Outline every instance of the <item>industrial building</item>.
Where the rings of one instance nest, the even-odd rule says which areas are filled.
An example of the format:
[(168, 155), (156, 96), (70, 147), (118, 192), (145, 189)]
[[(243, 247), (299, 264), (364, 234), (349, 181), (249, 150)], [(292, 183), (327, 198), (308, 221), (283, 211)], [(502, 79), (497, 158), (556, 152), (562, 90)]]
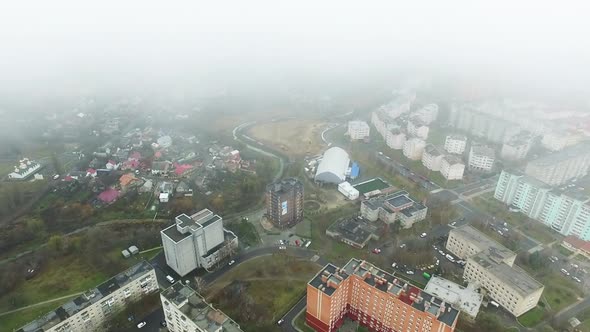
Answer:
[(184, 285), (180, 282), (176, 282), (160, 294), (161, 301), (168, 332), (177, 332), (191, 331), (200, 332), (242, 332), (239, 325), (220, 310), (216, 309), (194, 290), (188, 286)]
[(20, 328), (16, 332), (34, 332), (97, 331), (101, 329), (104, 323), (111, 319), (128, 304), (139, 300), (146, 295), (159, 291), (155, 269), (146, 261), (141, 262), (81, 295)]
[(481, 306), (483, 299), (483, 295), (477, 291), (475, 284), (469, 284), (466, 288), (453, 282), (437, 276), (432, 276), (429, 280), (424, 290), (428, 293), (433, 295), (452, 305), (456, 308), (470, 316), (473, 319), (475, 319)]
[(343, 182), (338, 185), (338, 191), (343, 194), (346, 198), (350, 200), (354, 200), (358, 198), (359, 196), (359, 191), (352, 186), (349, 182)]
[(270, 184), (266, 188), (266, 217), (272, 222), (274, 226), (280, 229), (284, 229), (292, 227), (303, 220), (304, 200), (304, 187), (302, 182), (296, 178), (286, 178)]
[(422, 164), (428, 169), (434, 171), (440, 171), (443, 155), (435, 146), (431, 144), (427, 144), (424, 149), (422, 156)]
[(472, 144), (469, 154), (468, 161), (468, 166), (470, 170), (478, 172), (492, 172), (495, 160), (495, 153), (494, 149), (488, 146), (479, 144)]
[(585, 142), (551, 154), (546, 155), (531, 161), (526, 166), (525, 173), (549, 185), (554, 186), (561, 185), (575, 178), (586, 176), (590, 167), (590, 143)]
[(544, 289), (543, 285), (531, 277), (522, 269), (514, 264), (516, 254), (469, 225), (464, 225), (450, 231), (445, 248), (458, 257), (467, 261), (464, 271), (463, 279), (470, 283), (478, 285), (486, 291), (487, 295), (508, 311), (517, 317), (536, 307)]
[(238, 237), (232, 232), (223, 228), (222, 218), (207, 209), (204, 209), (190, 216), (182, 214), (175, 218), (175, 224), (168, 227), (161, 231), (161, 237), (167, 264), (177, 273), (181, 276), (183, 276), (198, 268), (209, 269), (221, 260), (229, 255), (232, 248), (237, 248), (238, 244)]
[(307, 298), (306, 321), (308, 325), (318, 332), (330, 332), (338, 330), (346, 317), (356, 321), (361, 325), (372, 331), (392, 332), (397, 331), (423, 331), (450, 332), (454, 331), (460, 312), (450, 304), (412, 285), (408, 282), (378, 268), (367, 262), (352, 258), (343, 268), (328, 263), (307, 285)]
[(403, 148), (403, 155), (407, 158), (413, 160), (420, 160), (422, 156), (426, 144), (424, 140), (417, 138), (411, 138), (404, 143)]
[(444, 145), (444, 149), (448, 152), (454, 154), (463, 154), (466, 148), (467, 141), (467, 137), (465, 135), (453, 134), (454, 135), (450, 135), (446, 136)]
[(316, 182), (329, 183), (338, 184), (345, 181), (347, 172), (349, 168), (350, 160), (348, 153), (340, 147), (331, 147), (323, 153), (323, 157), (317, 168), (316, 174), (314, 178)]
[(398, 220), (403, 228), (411, 228), (414, 223), (425, 219), (428, 209), (426, 206), (410, 197), (408, 192), (404, 191), (398, 191), (393, 193), (381, 196), (371, 198), (362, 202), (360, 212), (362, 217), (370, 221), (375, 221), (380, 220), (388, 224), (391, 224)]
[(351, 140), (364, 140), (369, 138), (370, 136), (370, 126), (364, 121), (356, 120), (354, 121), (349, 121), (348, 124), (348, 128), (346, 134), (346, 135), (350, 137)]
[(448, 180), (461, 180), (463, 177), (465, 166), (462, 161), (458, 157), (451, 155), (445, 155), (441, 161), (441, 167), (440, 171), (444, 178)]
[(541, 181), (516, 171), (503, 170), (499, 178), (494, 194), (494, 198), (521, 212), (530, 218), (538, 221), (565, 236), (573, 235), (585, 240), (590, 240), (590, 198), (575, 188), (568, 188), (562, 189), (554, 188)]

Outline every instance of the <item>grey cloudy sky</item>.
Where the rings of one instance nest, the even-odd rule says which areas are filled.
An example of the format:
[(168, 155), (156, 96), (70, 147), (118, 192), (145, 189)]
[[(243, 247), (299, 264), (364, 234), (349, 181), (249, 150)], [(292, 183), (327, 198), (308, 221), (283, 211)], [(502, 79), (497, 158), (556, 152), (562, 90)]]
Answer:
[(155, 77), (164, 80), (194, 73), (236, 73), (295, 71), (300, 69), (333, 71), (360, 70), (368, 68), (407, 66), (450, 72), (484, 73), (519, 78), (528, 77), (535, 83), (540, 77), (550, 85), (560, 81), (581, 86), (588, 83), (590, 63), (588, 5), (581, 1), (393, 1), (157, 1), (52, 1), (11, 1), (4, 4), (0, 16), (0, 88), (7, 85), (27, 87), (34, 82), (54, 82), (81, 77), (95, 79), (130, 75)]

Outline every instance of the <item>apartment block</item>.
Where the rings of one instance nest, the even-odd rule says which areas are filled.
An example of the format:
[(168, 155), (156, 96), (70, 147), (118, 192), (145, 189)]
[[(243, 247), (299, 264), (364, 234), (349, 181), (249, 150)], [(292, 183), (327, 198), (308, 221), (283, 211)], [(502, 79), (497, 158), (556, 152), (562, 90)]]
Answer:
[(400, 150), (404, 148), (403, 147), (406, 141), (406, 134), (401, 131), (400, 129), (396, 128), (388, 131), (387, 132), (385, 136), (386, 145), (392, 149), (396, 150)]
[(534, 137), (528, 132), (524, 131), (512, 137), (506, 142), (502, 145), (500, 153), (500, 157), (505, 160), (513, 161), (525, 159), (532, 146), (533, 141)]
[(428, 169), (434, 171), (440, 171), (443, 155), (435, 146), (431, 144), (427, 144), (424, 149), (422, 156), (422, 164)]
[(531, 161), (526, 166), (525, 173), (549, 185), (554, 186), (562, 185), (575, 178), (583, 177), (587, 175), (590, 167), (590, 143), (585, 142), (551, 154), (546, 155)]
[(441, 167), (440, 171), (444, 178), (448, 180), (462, 180), (465, 168), (465, 164), (460, 159), (455, 156), (451, 155), (445, 155), (441, 161)]
[(221, 260), (229, 255), (231, 248), (237, 248), (238, 244), (238, 237), (232, 232), (223, 228), (222, 218), (208, 209), (204, 209), (190, 216), (182, 214), (175, 218), (175, 224), (161, 231), (161, 237), (167, 264), (177, 273), (181, 276), (183, 276), (198, 268), (210, 269)]
[(286, 178), (268, 185), (266, 189), (266, 199), (267, 217), (278, 229), (283, 229), (292, 227), (303, 220), (303, 215), (304, 187), (302, 182), (295, 178)]
[(495, 152), (492, 148), (485, 145), (476, 144), (472, 144), (469, 154), (468, 161), (468, 166), (470, 170), (478, 172), (491, 172), (493, 168), (495, 160)]
[(417, 118), (411, 118), (407, 123), (407, 131), (410, 136), (416, 137), (425, 140), (428, 138), (429, 128), (426, 124)]
[(460, 227), (450, 231), (446, 246), (447, 250), (462, 259), (467, 260), (464, 272), (463, 279), (470, 283), (478, 285), (485, 290), (488, 296), (514, 315), (518, 317), (536, 306), (544, 289), (543, 285), (531, 277), (523, 270), (514, 263), (516, 254), (469, 225)]
[(375, 221), (380, 220), (389, 224), (399, 221), (403, 228), (411, 228), (414, 223), (425, 219), (428, 208), (423, 204), (410, 197), (408, 192), (404, 191), (398, 191), (393, 193), (364, 200), (361, 204), (361, 216), (370, 221)]
[(549, 150), (554, 151), (559, 151), (571, 146), (575, 145), (582, 141), (584, 136), (580, 134), (575, 132), (565, 131), (552, 131), (543, 135), (541, 142), (542, 145)]
[(459, 314), (458, 310), (448, 303), (369, 263), (353, 258), (342, 268), (328, 263), (307, 285), (307, 299), (306, 320), (308, 325), (318, 332), (328, 332), (337, 331), (346, 316), (354, 320), (373, 331), (391, 332), (396, 331), (450, 332), (454, 331)]
[(161, 292), (160, 296), (168, 331), (173, 332), (183, 332), (187, 331), (202, 332), (242, 332), (239, 325), (220, 310), (216, 309), (194, 290), (188, 286), (178, 282)]
[(540, 222), (565, 236), (573, 235), (585, 240), (590, 240), (590, 197), (575, 188), (554, 188), (534, 178), (515, 171), (504, 170), (501, 174), (495, 189), (494, 197), (531, 218)]
[(494, 143), (503, 143), (522, 129), (519, 127), (527, 127), (528, 123), (514, 122), (498, 116), (498, 108), (493, 105), (463, 104), (453, 104), (451, 108), (449, 116), (449, 125), (458, 129)]
[(350, 138), (352, 140), (363, 140), (369, 138), (370, 134), (370, 128), (368, 124), (364, 121), (354, 120), (356, 121), (349, 121), (348, 123), (348, 127), (347, 134)]
[(433, 122), (437, 119), (439, 108), (437, 104), (431, 103), (414, 112), (413, 111), (411, 116), (418, 119), (427, 125), (431, 124)]
[(103, 330), (103, 324), (126, 306), (139, 300), (143, 297), (159, 290), (154, 268), (147, 261), (143, 261), (117, 275), (63, 305), (18, 329), (17, 332), (67, 332), (72, 331), (87, 332)]
[(454, 154), (463, 154), (466, 148), (467, 141), (467, 137), (463, 135), (455, 134), (451, 135), (446, 136), (444, 145), (444, 149), (448, 152)]
[(422, 139), (416, 138), (411, 138), (404, 143), (403, 148), (403, 155), (407, 158), (413, 160), (420, 160), (422, 156), (426, 143)]

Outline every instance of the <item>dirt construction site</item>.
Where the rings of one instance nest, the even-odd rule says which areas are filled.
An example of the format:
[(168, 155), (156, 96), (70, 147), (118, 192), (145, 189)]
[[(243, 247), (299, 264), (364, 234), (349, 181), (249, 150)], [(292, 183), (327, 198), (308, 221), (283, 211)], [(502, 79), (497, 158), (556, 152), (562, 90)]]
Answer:
[(292, 157), (300, 157), (308, 155), (315, 155), (321, 153), (325, 147), (321, 137), (321, 132), (327, 127), (327, 123), (315, 120), (291, 119), (283, 120), (271, 122), (261, 123), (251, 127), (248, 131), (247, 135), (267, 145)]

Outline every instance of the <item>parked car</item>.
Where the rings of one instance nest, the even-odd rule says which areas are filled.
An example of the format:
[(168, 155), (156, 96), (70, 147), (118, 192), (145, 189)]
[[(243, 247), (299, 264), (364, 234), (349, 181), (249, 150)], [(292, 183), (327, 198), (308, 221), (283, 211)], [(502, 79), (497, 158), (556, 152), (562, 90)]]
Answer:
[(564, 275), (569, 276), (570, 276), (570, 273), (566, 270), (562, 268), (561, 271)]
[(139, 323), (138, 322), (137, 327), (138, 329), (142, 328), (148, 324), (144, 321), (143, 321)]
[(278, 326), (279, 324), (279, 326), (283, 324), (284, 323), (284, 319), (280, 319), (277, 323)]
[(427, 235), (427, 233), (422, 233), (420, 236), (420, 238), (425, 238)]
[(396, 268), (397, 264), (396, 262), (393, 262), (391, 266), (392, 268)]
[(235, 262), (235, 260), (231, 260), (228, 265), (230, 266), (234, 264)]
[(174, 278), (169, 275), (167, 275), (166, 278), (170, 283), (174, 283), (175, 282)]
[(381, 253), (381, 249), (379, 248), (375, 248), (371, 251), (375, 254), (377, 254)]
[(573, 276), (572, 279), (579, 283), (583, 282), (580, 280), (582, 279), (577, 278), (579, 277)]
[(414, 273), (414, 271), (412, 270), (407, 270), (405, 273), (408, 275), (413, 275)]
[(445, 257), (448, 259), (446, 260), (448, 260), (452, 262), (453, 262), (455, 261), (453, 256), (452, 256), (448, 254), (447, 253)]
[(404, 244), (403, 242), (400, 246), (400, 248), (405, 248), (406, 246), (405, 242)]
[(279, 246), (279, 250), (286, 250), (286, 246)]

